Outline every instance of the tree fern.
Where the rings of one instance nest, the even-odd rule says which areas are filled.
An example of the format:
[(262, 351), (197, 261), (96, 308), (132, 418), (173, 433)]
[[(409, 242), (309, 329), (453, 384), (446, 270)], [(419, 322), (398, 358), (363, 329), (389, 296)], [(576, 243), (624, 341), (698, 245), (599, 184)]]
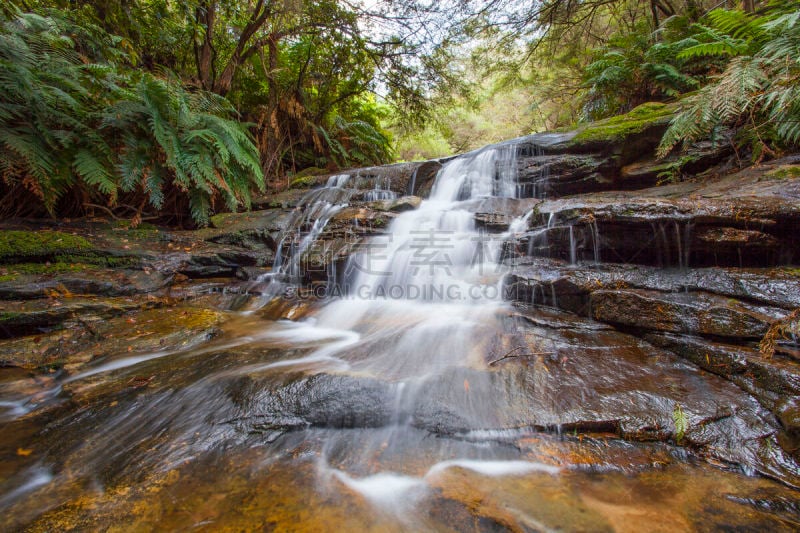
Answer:
[(709, 84), (682, 102), (682, 110), (672, 121), (658, 149), (658, 154), (663, 157), (679, 144), (686, 144), (707, 137), (724, 126), (742, 125), (753, 133), (742, 137), (754, 141), (754, 157), (761, 157), (765, 143), (773, 142), (791, 145), (800, 143), (800, 47), (800, 9), (795, 8), (790, 11), (768, 10), (762, 17), (736, 12), (712, 12), (710, 19), (720, 30), (728, 32), (729, 36), (747, 43), (748, 54), (733, 58), (722, 73)]
[(127, 57), (117, 46), (121, 40), (92, 25), (75, 25), (60, 11), (48, 11), (46, 15), (24, 14), (12, 6), (0, 20), (0, 165), (6, 185), (23, 184), (37, 196), (47, 210), (54, 214), (59, 198), (75, 186), (113, 205), (120, 192), (144, 195), (156, 210), (163, 206), (165, 189), (174, 188), (188, 196), (191, 213), (196, 223), (204, 224), (217, 197), (221, 197), (230, 210), (249, 205), (251, 188), (263, 189), (263, 177), (256, 148), (245, 125), (237, 121), (231, 104), (217, 95), (185, 91), (179, 79), (165, 70), (158, 75), (128, 71), (114, 61)]

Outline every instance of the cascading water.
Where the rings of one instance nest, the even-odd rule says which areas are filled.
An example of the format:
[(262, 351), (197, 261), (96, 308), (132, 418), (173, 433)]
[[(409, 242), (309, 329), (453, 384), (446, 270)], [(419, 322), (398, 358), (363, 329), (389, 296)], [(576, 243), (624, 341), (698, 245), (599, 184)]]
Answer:
[[(299, 343), (327, 335), (332, 342), (316, 352), (280, 365), (295, 364), (314, 372), (343, 372), (392, 382), (391, 422), (375, 438), (391, 449), (407, 449), (418, 436), (418, 428), (442, 408), (464, 430), (509, 426), (509, 421), (501, 412), (481, 402), (492, 391), (491, 376), (470, 369), (484, 368), (491, 344), (504, 329), (501, 316), (506, 306), (501, 296), (503, 269), (499, 261), (504, 241), (527, 227), (530, 212), (512, 222), (506, 233), (492, 238), (476, 227), (474, 213), (467, 209), (468, 201), (484, 197), (515, 198), (517, 191), (515, 175), (515, 144), (496, 146), (455, 159), (444, 166), (437, 177), (429, 199), (423, 201), (418, 209), (400, 214), (389, 226), (387, 235), (371, 239), (362, 252), (351, 257), (347, 265), (347, 296), (327, 303), (310, 321), (288, 325), (283, 338)], [(379, 475), (380, 482), (413, 487), (423, 479), (410, 480), (385, 474), (377, 474), (366, 468), (366, 454), (361, 461), (349, 458), (350, 467), (359, 474)], [(372, 492), (374, 484), (335, 469), (334, 478), (357, 490)], [(475, 448), (465, 460), (488, 459), (483, 468), (504, 470), (493, 453)], [(332, 435), (326, 453), (340, 458), (344, 444)], [(328, 462), (335, 459), (325, 455), (321, 469), (330, 473)], [(524, 463), (515, 469), (522, 473), (531, 466)]]
[[(797, 464), (780, 454), (773, 417), (743, 390), (672, 356), (657, 346), (599, 322), (563, 311), (581, 304), (579, 296), (555, 288), (565, 272), (593, 283), (588, 264), (572, 270), (565, 263), (600, 259), (598, 224), (561, 209), (530, 231), (530, 221), (541, 212), (515, 156), (531, 149), (524, 143), (499, 145), (453, 159), (441, 169), (429, 198), (412, 212), (383, 211), (412, 201), (361, 206), (351, 202), (387, 195), (388, 182), (373, 182), (374, 175), (332, 177), (324, 187), (308, 192), (295, 212), (288, 213), (269, 287), (273, 296), (309, 279), (302, 258), (346, 235), (376, 235), (347, 249), (348, 263), (327, 274), (347, 290), (341, 297), (304, 304), (302, 295), (245, 312), (202, 309), (202, 316), (225, 317), (222, 327), (203, 326), (188, 337), (147, 333), (145, 321), (127, 326), (146, 348), (130, 353), (116, 348), (77, 368), (27, 378), (28, 370), (8, 368), (0, 381), (3, 467), (0, 473), (0, 530), (106, 529), (179, 530), (344, 530), (417, 531), (488, 530), (577, 531), (647, 529), (655, 522), (672, 531), (695, 528), (781, 530), (773, 513), (796, 499), (796, 492), (770, 481), (710, 467), (667, 440), (678, 409), (688, 417), (687, 443), (708, 442), (707, 451), (724, 464), (754, 465), (773, 476), (796, 480)], [(658, 229), (669, 260), (689, 256), (689, 226), (669, 223)], [(500, 285), (507, 277), (510, 290), (532, 283), (527, 301), (548, 306), (504, 303)], [(557, 261), (524, 258), (525, 245), (545, 256), (549, 242), (560, 246)], [(615, 254), (611, 231), (603, 242), (605, 261)], [(394, 221), (367, 230), (373, 216)], [(695, 270), (691, 283), (708, 279)], [(731, 496), (708, 500), (709, 492)]]
[(355, 191), (344, 188), (350, 179), (349, 173), (331, 176), (324, 187), (310, 191), (302, 200), (300, 204), (308, 206), (303, 210), (297, 210), (288, 222), (287, 226), (280, 238), (271, 273), (267, 275), (265, 281), (279, 282), (283, 281), (298, 282), (302, 271), (300, 262), (304, 254), (316, 240), (334, 215), (347, 206)]

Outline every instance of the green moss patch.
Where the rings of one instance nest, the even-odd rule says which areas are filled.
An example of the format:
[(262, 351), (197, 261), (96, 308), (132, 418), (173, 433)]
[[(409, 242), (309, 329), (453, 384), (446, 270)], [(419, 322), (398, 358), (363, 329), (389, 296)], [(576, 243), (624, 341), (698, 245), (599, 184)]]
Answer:
[(55, 261), (59, 263), (72, 264), (79, 264), (110, 268), (134, 268), (141, 265), (141, 261), (138, 257), (132, 256), (114, 256), (91, 252), (84, 254), (68, 254), (55, 256)]
[(675, 111), (675, 106), (656, 102), (649, 102), (636, 107), (628, 113), (588, 124), (580, 128), (572, 142), (618, 141), (634, 134), (640, 133), (654, 125), (667, 124)]
[(784, 180), (789, 179), (800, 178), (800, 165), (786, 165), (773, 170), (766, 173), (765, 176), (772, 179)]
[(94, 270), (98, 269), (98, 265), (79, 263), (69, 263), (58, 262), (54, 263), (20, 263), (8, 266), (4, 268), (0, 268), (0, 282), (12, 281), (21, 276), (32, 275), (51, 275), (72, 272), (82, 272), (88, 270)]
[(50, 257), (60, 254), (80, 252), (91, 249), (92, 245), (89, 241), (82, 237), (66, 233), (54, 231), (28, 231), (6, 230), (0, 232), (0, 261), (17, 258), (36, 257)]
[(317, 176), (304, 176), (300, 177), (296, 177), (290, 181), (290, 188), (308, 188), (312, 187), (317, 184), (318, 178)]

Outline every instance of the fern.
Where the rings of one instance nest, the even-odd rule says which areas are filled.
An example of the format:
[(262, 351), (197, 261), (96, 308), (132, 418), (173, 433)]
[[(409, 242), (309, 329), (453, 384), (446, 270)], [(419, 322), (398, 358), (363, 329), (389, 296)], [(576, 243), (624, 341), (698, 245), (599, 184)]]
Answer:
[(767, 143), (794, 145), (800, 144), (800, 48), (800, 8), (788, 12), (770, 11), (760, 17), (733, 11), (715, 10), (709, 17), (719, 30), (727, 32), (725, 38), (738, 39), (745, 44), (738, 51), (746, 50), (748, 55), (741, 55), (730, 60), (723, 73), (695, 94), (683, 100), (681, 112), (675, 116), (664, 136), (658, 149), (658, 156), (663, 157), (679, 144), (685, 145), (707, 137), (724, 127), (740, 125), (753, 133), (740, 136), (751, 140), (754, 159), (760, 159), (768, 150)]
[(685, 435), (689, 425), (689, 421), (687, 416), (680, 405), (676, 403), (672, 415), (674, 427), (674, 436), (676, 444), (680, 444)]
[(263, 190), (264, 185), (258, 152), (247, 129), (248, 125), (239, 122), (229, 101), (214, 94), (186, 92), (178, 78), (166, 71), (156, 75), (125, 71), (116, 61), (127, 57), (117, 46), (120, 40), (91, 25), (75, 25), (60, 11), (48, 11), (45, 15), (25, 14), (12, 6), (0, 20), (0, 161), (6, 185), (25, 184), (53, 215), (60, 197), (75, 186), (113, 205), (120, 192), (144, 194), (155, 209), (163, 207), (165, 189), (173, 188), (187, 195), (192, 216), (199, 225), (206, 222), (216, 198), (221, 196), (228, 208), (249, 207), (251, 188)]

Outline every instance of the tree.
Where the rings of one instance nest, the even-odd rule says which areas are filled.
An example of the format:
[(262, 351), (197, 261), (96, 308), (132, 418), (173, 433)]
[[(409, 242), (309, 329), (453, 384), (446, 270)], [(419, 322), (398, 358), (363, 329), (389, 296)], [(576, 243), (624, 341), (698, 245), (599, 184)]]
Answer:
[[(89, 204), (103, 204), (115, 209), (123, 195), (139, 204), (133, 215), (138, 219), (147, 203), (160, 210), (167, 199), (186, 203), (195, 222), (204, 225), (217, 200), (223, 199), (228, 209), (249, 206), (250, 190), (263, 188), (263, 179), (256, 149), (245, 125), (239, 122), (229, 102), (211, 93), (186, 91), (178, 79), (166, 71), (156, 75), (126, 68), (131, 60), (119, 46), (123, 39), (109, 35), (97, 26), (75, 24), (65, 13), (51, 9), (46, 16), (10, 10), (0, 20), (0, 162), (7, 210), (18, 209), (26, 191), (50, 214), (82, 213)], [(69, 196), (77, 200), (77, 205), (64, 202)]]

